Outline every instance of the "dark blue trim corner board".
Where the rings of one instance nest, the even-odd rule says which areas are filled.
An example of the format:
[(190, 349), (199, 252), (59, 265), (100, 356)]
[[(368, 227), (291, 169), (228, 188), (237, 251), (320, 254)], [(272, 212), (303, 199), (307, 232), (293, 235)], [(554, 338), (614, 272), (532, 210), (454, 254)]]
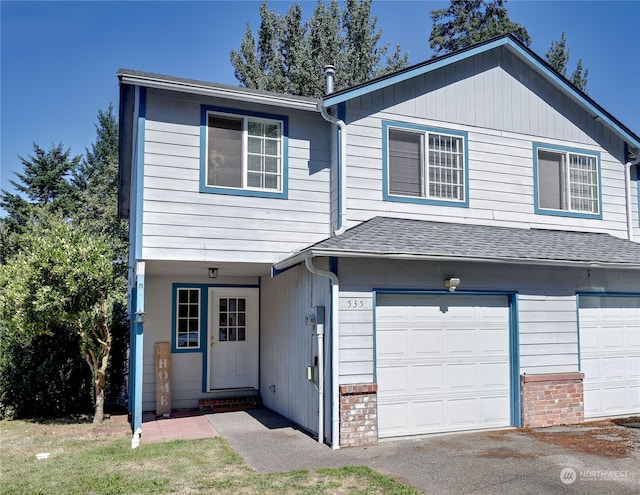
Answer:
[[(200, 134), (200, 156), (199, 191), (203, 193), (281, 199), (288, 199), (288, 144), (289, 124), (287, 115), (280, 115), (251, 111), (247, 111), (229, 108), (205, 105), (201, 105)], [(206, 176), (207, 168), (207, 143), (208, 125), (207, 118), (208, 112), (215, 112), (236, 115), (243, 117), (253, 117), (282, 122), (282, 191), (275, 191), (229, 187), (211, 186), (207, 184)]]

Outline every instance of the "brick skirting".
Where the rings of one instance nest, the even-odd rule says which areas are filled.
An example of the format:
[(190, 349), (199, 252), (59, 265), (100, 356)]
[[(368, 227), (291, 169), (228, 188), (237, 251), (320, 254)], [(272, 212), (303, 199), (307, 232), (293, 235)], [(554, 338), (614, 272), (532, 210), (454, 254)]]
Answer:
[(583, 383), (584, 373), (574, 372), (576, 373), (565, 373), (538, 375), (522, 375), (520, 379), (521, 383), (521, 395), (522, 427), (535, 427), (578, 423), (584, 421), (584, 402)]
[(368, 384), (339, 385), (340, 403), (340, 446), (344, 447), (373, 445), (377, 443), (378, 426), (377, 409), (377, 384), (372, 383)]

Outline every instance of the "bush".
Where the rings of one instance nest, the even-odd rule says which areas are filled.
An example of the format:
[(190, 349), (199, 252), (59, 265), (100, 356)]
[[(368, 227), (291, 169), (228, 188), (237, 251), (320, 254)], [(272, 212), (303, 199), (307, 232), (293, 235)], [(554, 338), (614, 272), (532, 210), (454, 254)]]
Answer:
[(92, 413), (92, 408), (90, 375), (89, 367), (80, 356), (78, 338), (70, 332), (58, 332), (53, 335), (43, 335), (31, 336), (9, 331), (0, 326), (0, 417), (29, 418), (57, 417), (71, 414)]

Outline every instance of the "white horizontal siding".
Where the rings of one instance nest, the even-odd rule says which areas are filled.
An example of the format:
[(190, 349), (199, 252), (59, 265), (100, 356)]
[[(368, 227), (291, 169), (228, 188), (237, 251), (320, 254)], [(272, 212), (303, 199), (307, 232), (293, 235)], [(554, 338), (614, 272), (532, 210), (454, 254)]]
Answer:
[(330, 231), (330, 138), (329, 127), (319, 114), (291, 111), (286, 112), (289, 118), (288, 151), (288, 199), (282, 199), (200, 193), (200, 104), (273, 113), (273, 109), (259, 109), (243, 103), (185, 96), (181, 98), (163, 91), (149, 90), (147, 94), (147, 109), (145, 135), (145, 162), (142, 254), (145, 259), (224, 260), (229, 261), (274, 262), (295, 251), (327, 237)]
[(532, 374), (571, 372), (578, 371), (578, 346), (576, 296), (548, 296), (522, 295), (518, 298), (520, 346), (520, 365), (521, 373)]
[[(620, 237), (626, 237), (626, 222), (624, 186), (624, 168), (620, 162), (622, 149), (620, 140), (507, 51), (502, 49), (490, 52), (379, 91), (355, 99), (347, 103), (348, 141), (347, 160), (348, 218), (350, 226), (378, 215), (445, 221), (546, 228), (604, 232)], [(468, 132), (469, 208), (446, 207), (382, 201), (382, 120), (397, 121)], [(601, 153), (602, 197), (602, 219), (581, 219), (535, 214), (534, 206), (533, 142), (547, 143)]]
[(370, 383), (374, 381), (373, 323), (373, 297), (370, 291), (363, 292), (355, 291), (341, 291), (338, 306), (340, 326), (339, 379), (339, 384), (362, 383)]

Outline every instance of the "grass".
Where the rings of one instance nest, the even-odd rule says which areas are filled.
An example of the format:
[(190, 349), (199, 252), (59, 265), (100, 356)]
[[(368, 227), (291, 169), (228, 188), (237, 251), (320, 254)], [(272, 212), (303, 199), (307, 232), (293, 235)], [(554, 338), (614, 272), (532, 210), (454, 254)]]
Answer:
[[(100, 494), (256, 494), (353, 494), (357, 495), (394, 494), (417, 495), (417, 491), (366, 467), (346, 467), (334, 469), (299, 470), (262, 476), (246, 465), (241, 457), (232, 450), (223, 438), (146, 444), (133, 451), (130, 447), (130, 435), (117, 425), (109, 425), (96, 429), (85, 418), (71, 420), (38, 422), (1, 420), (0, 425), (0, 494), (57, 494), (81, 495)], [(49, 459), (37, 460), (36, 453), (51, 453)]]

